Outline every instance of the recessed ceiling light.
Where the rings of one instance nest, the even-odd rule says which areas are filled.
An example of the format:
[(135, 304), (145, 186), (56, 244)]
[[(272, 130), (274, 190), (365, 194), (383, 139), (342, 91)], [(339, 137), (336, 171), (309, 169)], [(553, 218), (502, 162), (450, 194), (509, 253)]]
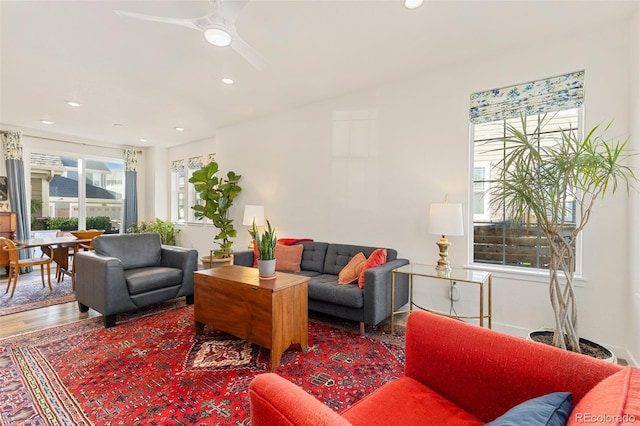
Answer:
[(41, 123), (48, 125), (53, 125), (54, 123), (55, 122), (48, 120), (45, 119), (41, 120)]
[(226, 77), (225, 77), (221, 79), (221, 82), (225, 84), (230, 85), (234, 83), (234, 80), (230, 78)]
[(69, 106), (76, 107), (80, 107), (81, 105), (80, 103), (73, 101), (66, 101), (66, 102)]
[(175, 130), (179, 132), (182, 132), (186, 129), (182, 127), (175, 127)]
[(404, 0), (404, 6), (408, 9), (414, 9), (419, 7), (423, 4), (423, 0)]
[(145, 138), (141, 138), (140, 137), (139, 142), (146, 142), (149, 141)]

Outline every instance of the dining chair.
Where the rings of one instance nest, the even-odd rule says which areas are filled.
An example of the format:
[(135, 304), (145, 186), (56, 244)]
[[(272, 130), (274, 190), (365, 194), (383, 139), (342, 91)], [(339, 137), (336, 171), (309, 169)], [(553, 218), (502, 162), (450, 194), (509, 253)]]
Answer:
[[(56, 282), (59, 283), (63, 281), (65, 275), (71, 275), (71, 271), (69, 268), (70, 265), (73, 265), (73, 261), (75, 252), (75, 248), (71, 246), (69, 247), (63, 246), (54, 248), (56, 254), (53, 258), (57, 261), (56, 272)], [(64, 231), (56, 231), (56, 237), (74, 237), (71, 233)]]
[(15, 292), (19, 274), (21, 268), (33, 266), (40, 266), (43, 289), (45, 287), (44, 272), (44, 268), (46, 264), (48, 283), (51, 292), (52, 290), (50, 271), (50, 267), (52, 260), (51, 248), (49, 247), (49, 257), (32, 257), (20, 259), (18, 255), (20, 248), (18, 248), (12, 240), (0, 236), (0, 245), (8, 252), (9, 264), (9, 275), (5, 294), (7, 293), (13, 278), (13, 285), (11, 295), (11, 299)]

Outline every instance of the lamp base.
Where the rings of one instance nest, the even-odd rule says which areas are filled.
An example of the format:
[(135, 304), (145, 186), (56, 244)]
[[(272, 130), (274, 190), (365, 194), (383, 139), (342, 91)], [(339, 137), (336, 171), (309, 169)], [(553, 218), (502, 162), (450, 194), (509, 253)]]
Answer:
[(449, 274), (452, 270), (452, 269), (448, 260), (448, 249), (451, 244), (444, 235), (436, 243), (439, 249), (439, 254), (440, 258), (437, 262), (436, 270), (439, 275), (441, 274), (444, 275)]

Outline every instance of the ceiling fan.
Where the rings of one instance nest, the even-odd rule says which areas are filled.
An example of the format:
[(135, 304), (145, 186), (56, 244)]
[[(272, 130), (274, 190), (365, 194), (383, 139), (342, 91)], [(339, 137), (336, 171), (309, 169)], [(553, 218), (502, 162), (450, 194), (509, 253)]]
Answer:
[(206, 40), (215, 46), (222, 47), (230, 46), (233, 49), (249, 63), (259, 70), (263, 69), (265, 64), (260, 55), (243, 40), (237, 32), (235, 26), (235, 21), (248, 2), (248, 0), (234, 0), (225, 3), (223, 8), (222, 0), (209, 0), (213, 6), (211, 13), (205, 16), (196, 18), (172, 18), (155, 16), (119, 10), (113, 11), (119, 16), (128, 17), (143, 20), (177, 25), (197, 30), (202, 31)]

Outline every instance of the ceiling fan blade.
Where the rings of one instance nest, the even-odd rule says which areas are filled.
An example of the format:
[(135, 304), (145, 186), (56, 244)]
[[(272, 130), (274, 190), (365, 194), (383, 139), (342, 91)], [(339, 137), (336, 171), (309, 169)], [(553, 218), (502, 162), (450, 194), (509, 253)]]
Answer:
[(265, 62), (259, 53), (257, 52), (251, 47), (234, 31), (232, 35), (232, 39), (231, 46), (236, 52), (257, 69), (260, 70), (264, 69), (265, 65)]
[[(239, 15), (246, 6), (250, 0), (225, 0), (220, 2), (222, 3), (220, 8), (224, 17), (226, 21), (233, 23), (235, 22)], [(212, 0), (210, 1), (214, 2), (217, 0)]]
[(113, 11), (119, 16), (127, 17), (136, 19), (170, 24), (177, 25), (197, 30), (201, 30), (201, 28), (198, 24), (203, 18), (186, 19), (176, 18), (169, 18), (149, 15), (130, 12), (118, 10)]

